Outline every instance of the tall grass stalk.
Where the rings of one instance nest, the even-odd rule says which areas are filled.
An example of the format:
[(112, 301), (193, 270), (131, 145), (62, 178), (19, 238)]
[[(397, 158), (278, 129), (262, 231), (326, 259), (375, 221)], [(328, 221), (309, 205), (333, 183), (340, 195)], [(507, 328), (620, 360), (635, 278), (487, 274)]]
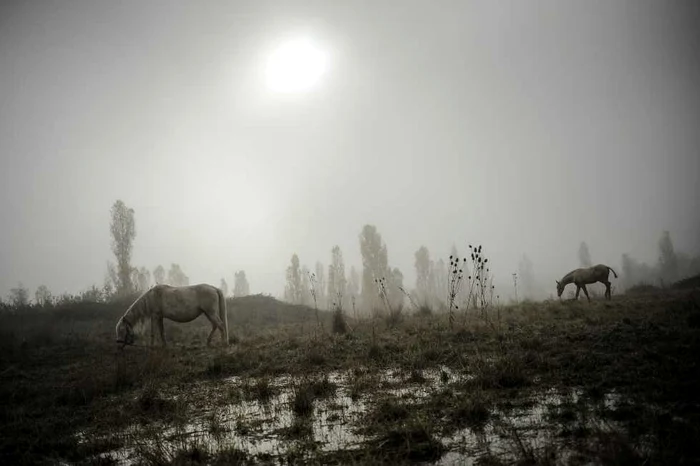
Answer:
[(321, 326), (318, 309), (316, 289), (316, 277), (315, 273), (309, 273), (310, 292), (314, 302), (314, 306), (317, 323), (318, 328), (322, 327)]
[(450, 328), (454, 327), (455, 313), (459, 308), (456, 302), (458, 296), (463, 282), (463, 265), (466, 264), (466, 258), (463, 259), (461, 265), (458, 257), (450, 255), (450, 265), (448, 271), (448, 315)]

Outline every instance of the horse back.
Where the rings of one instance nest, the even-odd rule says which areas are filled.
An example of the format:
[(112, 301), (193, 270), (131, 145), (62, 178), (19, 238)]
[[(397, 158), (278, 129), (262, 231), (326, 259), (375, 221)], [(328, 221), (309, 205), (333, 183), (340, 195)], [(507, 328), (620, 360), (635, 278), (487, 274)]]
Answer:
[(160, 285), (154, 288), (154, 297), (159, 303), (161, 311), (164, 317), (177, 321), (184, 322), (192, 320), (199, 316), (204, 311), (214, 311), (218, 310), (218, 293), (216, 288), (207, 284), (192, 285), (180, 287), (176, 287), (165, 285)]

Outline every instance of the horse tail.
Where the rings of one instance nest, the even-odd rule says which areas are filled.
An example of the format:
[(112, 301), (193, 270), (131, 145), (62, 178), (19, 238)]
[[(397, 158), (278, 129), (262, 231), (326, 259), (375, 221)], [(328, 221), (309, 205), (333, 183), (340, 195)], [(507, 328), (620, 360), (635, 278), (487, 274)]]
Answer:
[(216, 288), (219, 302), (219, 316), (224, 326), (224, 330), (225, 344), (228, 345), (229, 343), (228, 322), (227, 319), (227, 314), (226, 303), (225, 298), (221, 289)]
[(607, 266), (608, 269), (614, 274), (615, 278), (618, 278), (618, 275), (616, 273), (611, 267)]

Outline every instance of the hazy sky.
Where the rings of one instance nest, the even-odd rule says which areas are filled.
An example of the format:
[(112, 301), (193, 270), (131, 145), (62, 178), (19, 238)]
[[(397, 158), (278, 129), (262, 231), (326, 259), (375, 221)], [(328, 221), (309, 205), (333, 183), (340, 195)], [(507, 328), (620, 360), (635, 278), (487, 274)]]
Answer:
[[(390, 264), (403, 270), (407, 284), (414, 284), (413, 253), (425, 244), (434, 256), (446, 256), (452, 244), (483, 243), (497, 277), (507, 285), (523, 253), (532, 259), (538, 280), (551, 283), (576, 266), (578, 244), (586, 240), (594, 261), (619, 267), (622, 252), (653, 263), (661, 231), (670, 229), (676, 249), (700, 253), (700, 125), (700, 40), (694, 32), (700, 22), (700, 3), (691, 1), (359, 1), (47, 1), (1, 3), (0, 17), (0, 296), (21, 281), (32, 290), (44, 283), (55, 293), (76, 292), (103, 282), (110, 254), (109, 209), (120, 198), (137, 213), (133, 264), (150, 268), (178, 262), (192, 282), (218, 283), (223, 276), (232, 286), (234, 270), (245, 269), (253, 292), (281, 293), (291, 253), (298, 253), (303, 264), (329, 263), (332, 245), (339, 244), (348, 264), (360, 265), (358, 236), (364, 223), (375, 224), (388, 246)], [(309, 37), (328, 57), (327, 69), (316, 87), (304, 93), (278, 94), (266, 88), (265, 62), (276, 46), (296, 37)]]

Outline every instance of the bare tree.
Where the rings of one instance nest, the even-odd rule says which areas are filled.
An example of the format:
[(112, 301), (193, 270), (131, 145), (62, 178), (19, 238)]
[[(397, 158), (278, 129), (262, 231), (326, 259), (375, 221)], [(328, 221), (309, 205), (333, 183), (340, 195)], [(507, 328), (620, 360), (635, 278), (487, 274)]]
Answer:
[(293, 254), (291, 260), (291, 264), (287, 269), (286, 274), (285, 299), (288, 302), (295, 304), (300, 304), (302, 301), (302, 280), (299, 259), (297, 254)]
[(345, 301), (348, 299), (346, 295), (347, 282), (345, 276), (345, 267), (342, 253), (339, 247), (337, 245), (332, 248), (332, 258), (328, 273), (328, 298), (330, 302), (335, 304), (336, 307), (343, 308), (345, 307)]
[(428, 304), (430, 300), (429, 296), (431, 264), (429, 251), (426, 246), (422, 246), (415, 252), (416, 284), (416, 292), (418, 300), (422, 304)]
[(315, 290), (317, 302), (319, 307), (324, 308), (327, 306), (326, 293), (326, 289), (327, 285), (326, 283), (324, 267), (321, 262), (317, 261), (315, 268)]
[(351, 265), (347, 286), (347, 290), (348, 298), (352, 307), (353, 313), (356, 314), (357, 308), (357, 304), (356, 302), (359, 296), (360, 290), (360, 278), (358, 273), (355, 267)]
[(523, 298), (532, 300), (537, 298), (538, 293), (534, 271), (534, 267), (532, 262), (527, 255), (523, 255), (519, 263), (518, 280), (520, 283), (521, 294)]
[(103, 302), (104, 298), (102, 290), (95, 285), (92, 285), (91, 287), (81, 293), (79, 298), (81, 302)]
[(133, 247), (133, 241), (136, 235), (134, 215), (134, 210), (127, 207), (122, 200), (117, 200), (112, 207), (111, 212), (111, 219), (110, 230), (112, 237), (112, 250), (116, 257), (117, 261), (117, 293), (121, 295), (132, 293), (134, 287), (131, 278), (131, 255)]
[(9, 301), (12, 305), (16, 307), (21, 307), (29, 305), (29, 290), (20, 282), (17, 287), (11, 289), (9, 296)]
[(659, 273), (660, 277), (666, 284), (670, 284), (678, 279), (678, 260), (668, 231), (664, 231), (660, 240), (659, 241)]
[(117, 270), (114, 264), (110, 262), (107, 262), (107, 276), (105, 280), (110, 282), (110, 287), (112, 290), (114, 295), (118, 295), (117, 291), (119, 284), (119, 279), (118, 275)]
[(235, 273), (234, 278), (235, 276), (234, 285), (234, 297), (241, 297), (249, 295), (249, 284), (246, 277), (245, 271), (242, 270)]
[(578, 253), (580, 267), (585, 268), (593, 266), (588, 246), (585, 242), (581, 242)]
[(136, 271), (135, 278), (134, 282), (139, 292), (144, 292), (150, 288), (151, 282), (151, 275), (149, 270), (144, 267), (140, 267), (142, 268), (134, 269)]
[(312, 304), (313, 299), (312, 292), (312, 286), (316, 284), (311, 283), (311, 273), (308, 267), (305, 265), (301, 267), (300, 276), (301, 274), (301, 287), (300, 294), (301, 292), (300, 304), (308, 305)]
[(157, 284), (164, 284), (166, 275), (165, 270), (161, 265), (159, 265), (154, 269), (153, 273), (153, 277), (156, 285)]
[(405, 296), (403, 291), (404, 287), (403, 280), (403, 273), (396, 267), (390, 270), (389, 278), (391, 285), (387, 291), (387, 293), (392, 310), (398, 310), (402, 308), (405, 300)]
[(347, 289), (350, 296), (355, 296), (355, 297), (359, 296), (360, 292), (360, 279), (359, 274), (354, 266), (351, 266), (350, 271)]
[(52, 294), (46, 286), (42, 284), (37, 289), (35, 293), (35, 300), (36, 304), (43, 307), (46, 306), (51, 305), (52, 301)]
[(431, 278), (430, 280), (433, 285), (433, 297), (438, 305), (445, 304), (443, 301), (447, 295), (448, 291), (448, 270), (445, 261), (441, 257), (431, 268)]
[(380, 308), (382, 304), (377, 289), (376, 280), (383, 278), (389, 278), (390, 272), (388, 265), (388, 260), (387, 247), (383, 242), (381, 236), (374, 225), (365, 225), (359, 237), (363, 265), (362, 280), (362, 303), (365, 309), (371, 312), (376, 308)]
[(104, 279), (102, 290), (102, 294), (106, 302), (114, 297), (114, 282), (111, 278), (109, 272)]
[(175, 286), (189, 286), (189, 277), (186, 276), (178, 264), (172, 263), (168, 275), (168, 284)]

